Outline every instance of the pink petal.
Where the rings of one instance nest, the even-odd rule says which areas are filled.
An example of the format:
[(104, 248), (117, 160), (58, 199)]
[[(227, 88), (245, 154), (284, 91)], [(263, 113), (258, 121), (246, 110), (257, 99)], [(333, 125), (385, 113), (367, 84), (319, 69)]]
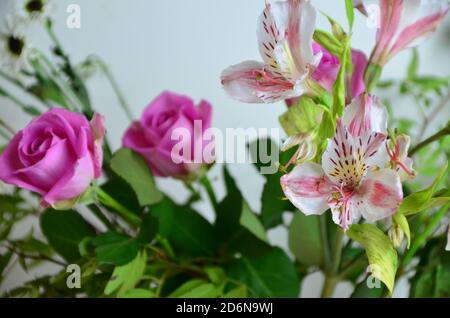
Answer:
[(221, 78), (225, 91), (233, 98), (246, 103), (264, 103), (273, 102), (301, 95), (301, 93), (296, 94), (293, 90), (295, 86), (283, 77), (278, 76), (270, 71), (266, 70), (264, 64), (252, 61), (248, 61), (237, 65), (232, 66), (223, 71)]
[(390, 169), (383, 169), (378, 171), (370, 171), (367, 175), (358, 191), (352, 198), (352, 208), (361, 212), (364, 218), (369, 221), (372, 222), (387, 218), (396, 212), (403, 198), (403, 193), (400, 179), (397, 173)]
[(315, 163), (305, 163), (295, 167), (293, 171), (283, 176), (280, 181), (285, 195), (292, 203), (295, 206), (306, 215), (319, 215), (325, 212), (329, 207), (327, 202), (332, 189), (332, 185), (326, 177), (321, 166)]
[(93, 151), (94, 159), (95, 177), (98, 178), (102, 175), (103, 151), (103, 147), (104, 137), (106, 133), (104, 122), (104, 118), (101, 114), (95, 113), (90, 123), (91, 128), (93, 135), (93, 139), (94, 147)]
[(360, 95), (365, 91), (364, 74), (368, 61), (366, 56), (363, 51), (356, 50), (352, 50), (352, 62), (354, 67), (351, 81), (352, 93), (352, 98), (358, 97)]
[(48, 193), (43, 196), (42, 201), (44, 204), (53, 205), (60, 201), (70, 200), (79, 196), (84, 193), (94, 178), (94, 167), (92, 158), (90, 156), (86, 156), (79, 159), (76, 164), (72, 165), (70, 170), (54, 185)]
[(422, 37), (424, 37), (435, 31), (440, 23), (446, 15), (449, 9), (447, 8), (435, 14), (427, 16), (417, 21), (403, 30), (401, 32), (398, 36), (396, 41), (390, 51), (388, 56), (393, 56), (403, 49), (408, 47), (415, 41)]
[(369, 132), (378, 132), (383, 134), (387, 132), (387, 112), (385, 107), (377, 97), (369, 95), (361, 95), (354, 100), (350, 105), (346, 107), (343, 118), (344, 125), (348, 128), (349, 132), (355, 137), (361, 136)]

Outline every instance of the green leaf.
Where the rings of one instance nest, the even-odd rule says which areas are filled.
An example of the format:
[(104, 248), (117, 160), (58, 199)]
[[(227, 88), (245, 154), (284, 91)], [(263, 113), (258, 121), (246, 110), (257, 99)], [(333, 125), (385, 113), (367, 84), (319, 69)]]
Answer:
[(321, 30), (317, 28), (314, 32), (313, 38), (315, 42), (316, 42), (324, 48), (333, 55), (337, 57), (341, 56), (344, 50), (344, 46), (343, 46), (341, 41), (340, 41), (332, 34), (326, 31)]
[[(282, 164), (287, 163), (292, 155), (293, 155), (296, 149), (294, 148), (285, 152), (280, 152), (278, 145), (276, 142), (270, 139), (259, 139), (248, 146), (254, 163), (259, 172), (263, 173), (262, 168), (263, 166), (272, 171), (276, 171), (276, 173), (263, 174), (266, 179), (261, 197), (261, 210), (260, 219), (266, 229), (270, 229), (283, 223), (282, 216), (285, 211), (290, 211), (294, 209), (292, 205), (288, 200), (284, 200), (284, 194), (280, 184), (280, 179), (282, 176), (274, 162), (278, 161)], [(272, 158), (269, 166), (267, 165), (268, 157)], [(265, 156), (267, 153), (267, 159)]]
[(95, 231), (76, 211), (63, 211), (47, 210), (41, 215), (40, 223), (42, 231), (51, 246), (65, 259), (69, 262), (74, 262), (80, 258), (78, 246), (81, 241), (85, 238), (95, 236)]
[(316, 104), (313, 99), (307, 96), (302, 96), (297, 103), (293, 105), (284, 113), (279, 117), (279, 122), (289, 137), (298, 133), (308, 133), (312, 131), (318, 124), (320, 120), (323, 109)]
[(354, 21), (354, 14), (353, 1), (351, 0), (345, 0), (346, 12), (348, 22), (350, 30), (352, 30)]
[(342, 53), (339, 57), (340, 63), (341, 63), (339, 71), (335, 82), (333, 86), (333, 110), (332, 115), (342, 117), (345, 106), (345, 93), (346, 95), (345, 86), (345, 77), (347, 66), (349, 62), (350, 42), (349, 38), (345, 42)]
[(92, 243), (95, 247), (95, 251), (97, 256), (98, 262), (106, 264), (112, 264), (118, 266), (126, 265), (135, 258), (139, 250), (139, 242), (136, 240), (124, 235), (114, 232), (107, 232), (95, 238)]
[(295, 267), (284, 251), (278, 248), (273, 248), (270, 252), (262, 256), (255, 258), (251, 258), (243, 257), (232, 262), (228, 267), (227, 276), (237, 280), (247, 285), (251, 293), (255, 297), (274, 297), (281, 298), (286, 297), (293, 298), (299, 296), (300, 284), (300, 280)]
[(200, 286), (208, 284), (208, 282), (204, 280), (198, 279), (193, 279), (184, 283), (168, 296), (168, 298), (179, 298), (183, 295), (192, 290)]
[(249, 256), (254, 256), (264, 254), (271, 247), (266, 243), (258, 238), (246, 228), (242, 226), (240, 222), (243, 209), (244, 200), (232, 177), (224, 165), (224, 178), (227, 190), (227, 195), (218, 205), (217, 217), (214, 226), (215, 241), (219, 243), (220, 245), (219, 251), (225, 255), (233, 255), (236, 253), (240, 253)]
[(247, 229), (258, 238), (262, 241), (266, 242), (267, 243), (269, 242), (267, 236), (267, 234), (264, 227), (261, 223), (257, 216), (251, 210), (247, 203), (244, 200), (243, 205), (243, 207), (240, 219), (240, 223), (243, 227)]
[(243, 285), (241, 286), (231, 290), (222, 297), (224, 298), (247, 298), (248, 296), (248, 292), (246, 286)]
[(223, 286), (219, 286), (209, 283), (205, 284), (203, 284), (196, 287), (177, 297), (175, 298), (217, 298), (221, 296), (223, 292)]
[[(398, 209), (398, 213), (404, 214), (405, 216), (409, 216), (420, 212), (431, 206), (430, 205), (430, 202), (436, 192), (436, 188), (439, 184), (446, 174), (448, 166), (448, 161), (439, 174), (430, 186), (425, 189), (418, 192), (412, 194), (405, 198)], [(436, 204), (441, 200), (437, 201), (437, 200), (432, 203)], [(446, 202), (445, 198), (443, 201)]]
[(405, 234), (407, 238), (407, 249), (409, 249), (411, 241), (411, 236), (409, 224), (407, 219), (404, 214), (399, 213), (395, 213), (393, 216), (393, 219), (396, 224), (398, 224)]
[(356, 286), (351, 296), (351, 298), (384, 298), (387, 288), (383, 285), (381, 285), (381, 288), (369, 288), (367, 284), (367, 278), (366, 278)]
[(148, 214), (144, 216), (140, 229), (139, 233), (137, 237), (137, 241), (143, 244), (146, 244), (151, 242), (155, 237), (158, 233), (158, 219), (153, 216), (149, 213)]
[(173, 202), (166, 198), (160, 203), (154, 206), (151, 211), (151, 214), (158, 219), (159, 229), (160, 234), (169, 240), (173, 247), (181, 253), (189, 255), (190, 257), (199, 256), (213, 256), (216, 246), (215, 236), (212, 225), (195, 211), (188, 207), (184, 206), (176, 206)]
[(205, 270), (206, 274), (207, 274), (210, 281), (215, 284), (218, 285), (224, 282), (225, 278), (225, 273), (223, 269), (219, 267), (211, 266), (210, 267), (206, 267)]
[(162, 200), (163, 196), (161, 192), (157, 189), (150, 171), (145, 160), (137, 154), (129, 149), (123, 148), (116, 152), (111, 160), (111, 166), (112, 170), (125, 180), (132, 187), (136, 194), (141, 205), (141, 206), (152, 205)]
[(12, 256), (13, 256), (12, 252), (7, 252), (4, 254), (0, 254), (0, 282), (2, 277), (3, 272), (8, 265), (10, 261)]
[(140, 251), (137, 255), (132, 261), (127, 264), (123, 266), (116, 267), (107, 285), (106, 285), (104, 293), (107, 295), (109, 295), (116, 291), (120, 294), (123, 294), (132, 289), (137, 285), (141, 278), (144, 273), (147, 257), (145, 251)]
[(320, 219), (319, 216), (307, 216), (300, 212), (296, 212), (289, 228), (288, 241), (290, 250), (300, 263), (310, 266), (317, 266), (323, 264), (323, 247), (321, 237)]
[(118, 295), (121, 298), (156, 298), (156, 294), (153, 291), (144, 289), (136, 288), (138, 289), (132, 289)]
[(371, 265), (372, 275), (373, 276), (381, 280), (386, 286), (391, 294), (393, 291), (398, 260), (397, 253), (388, 237), (379, 229), (375, 226), (370, 224), (353, 224), (347, 232), (347, 235), (353, 240), (364, 246), (369, 260), (369, 264)]

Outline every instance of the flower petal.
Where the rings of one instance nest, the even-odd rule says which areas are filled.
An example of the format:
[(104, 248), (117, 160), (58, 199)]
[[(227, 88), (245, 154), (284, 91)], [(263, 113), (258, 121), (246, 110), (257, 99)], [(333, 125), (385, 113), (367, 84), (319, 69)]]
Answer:
[(246, 103), (270, 103), (289, 98), (301, 95), (302, 92), (294, 89), (294, 84), (290, 82), (285, 78), (277, 75), (266, 69), (264, 64), (252, 61), (248, 61), (230, 67), (223, 71), (221, 78), (225, 91), (233, 98)]
[(369, 132), (376, 132), (385, 134), (387, 131), (387, 112), (385, 107), (377, 97), (369, 95), (362, 95), (353, 100), (353, 102), (348, 106), (347, 106), (344, 112), (343, 121), (349, 132), (355, 137), (361, 136)]
[(268, 2), (258, 22), (258, 28), (257, 33), (260, 52), (263, 59), (266, 64), (274, 74), (285, 77), (289, 80), (294, 81), (305, 76), (308, 72), (309, 64), (316, 66), (319, 61), (314, 58), (312, 50), (312, 39), (315, 25), (316, 13), (314, 8), (310, 3), (303, 0), (289, 0), (287, 1), (279, 1), (272, 3)]
[(377, 221), (388, 217), (395, 213), (403, 198), (403, 193), (400, 179), (397, 173), (390, 169), (383, 169), (378, 171), (370, 171), (365, 178), (358, 191), (351, 199), (352, 203), (351, 208), (355, 210), (359, 210), (365, 219), (371, 222)]
[(438, 11), (434, 14), (428, 15), (418, 20), (401, 31), (391, 49), (389, 53), (390, 56), (393, 56), (403, 49), (409, 47), (414, 46), (421, 38), (425, 37), (435, 31), (440, 23), (444, 18), (448, 12), (449, 9), (448, 4), (446, 6), (440, 7)]
[(292, 203), (295, 206), (306, 215), (319, 215), (325, 212), (329, 207), (327, 202), (332, 189), (332, 185), (326, 177), (321, 166), (315, 163), (304, 163), (294, 168), (290, 173), (283, 176), (280, 181), (285, 195)]

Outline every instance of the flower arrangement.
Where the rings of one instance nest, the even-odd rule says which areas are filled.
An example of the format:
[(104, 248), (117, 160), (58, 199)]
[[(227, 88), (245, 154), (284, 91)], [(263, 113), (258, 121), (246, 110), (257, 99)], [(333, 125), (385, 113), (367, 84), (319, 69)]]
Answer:
[[(18, 264), (26, 271), (49, 262), (59, 268), (56, 274), (37, 277), (16, 288), (4, 291), (5, 297), (127, 297), (134, 298), (185, 297), (237, 298), (254, 297), (298, 297), (304, 277), (319, 270), (325, 277), (321, 297), (332, 297), (338, 282), (347, 281), (353, 286), (352, 297), (391, 297), (397, 281), (406, 276), (410, 283), (410, 297), (449, 297), (450, 254), (447, 212), (450, 207), (450, 181), (447, 161), (450, 154), (450, 122), (425, 139), (426, 126), (439, 114), (448, 118), (449, 78), (422, 76), (417, 73), (419, 58), (415, 49), (405, 80), (382, 80), (383, 67), (399, 52), (417, 45), (418, 41), (434, 32), (449, 11), (449, 2), (412, 0), (344, 1), (349, 25), (344, 27), (327, 15), (331, 31), (316, 29), (317, 11), (309, 0), (267, 1), (257, 23), (257, 39), (262, 61), (248, 61), (226, 68), (220, 78), (223, 88), (232, 98), (245, 103), (272, 103), (284, 100), (288, 109), (278, 119), (288, 138), (279, 146), (278, 140), (262, 139), (248, 145), (253, 151), (265, 145), (279, 157), (274, 174), (266, 174), (260, 212), (252, 211), (225, 164), (222, 171), (227, 195), (220, 200), (207, 174), (217, 159), (219, 146), (211, 136), (213, 106), (205, 100), (196, 103), (189, 97), (169, 91), (163, 92), (149, 103), (139, 120), (134, 119), (122, 93), (106, 64), (98, 57), (91, 56), (79, 65), (74, 65), (54, 32), (51, 12), (52, 0), (24, 0), (20, 12), (9, 18), (0, 38), (0, 79), (35, 100), (38, 106), (31, 106), (0, 85), (0, 95), (34, 118), (18, 132), (0, 118), (0, 134), (6, 142), (0, 153), (0, 285), (9, 268)], [(122, 147), (114, 151), (110, 145), (104, 117), (97, 112), (85, 83), (93, 72), (102, 72), (109, 81), (130, 124), (123, 134)], [(374, 2), (382, 22), (376, 30), (376, 39), (370, 56), (352, 46), (355, 9), (370, 17)], [(417, 130), (414, 123), (397, 117), (384, 93), (388, 89), (398, 89), (398, 95), (411, 95), (424, 115), (422, 127)], [(29, 45), (26, 31), (30, 23), (43, 26), (53, 43), (50, 56)], [(190, 198), (181, 204), (159, 189), (157, 183), (159, 178), (175, 178), (189, 190)], [(268, 237), (268, 231), (279, 226), (288, 227), (289, 251), (274, 246)], [(17, 224), (29, 218), (39, 218), (39, 230), (13, 240), (10, 235)], [(215, 221), (209, 223), (194, 207), (206, 195)], [(256, 169), (267, 163), (255, 151)], [(434, 109), (431, 104), (438, 98), (442, 100)]]

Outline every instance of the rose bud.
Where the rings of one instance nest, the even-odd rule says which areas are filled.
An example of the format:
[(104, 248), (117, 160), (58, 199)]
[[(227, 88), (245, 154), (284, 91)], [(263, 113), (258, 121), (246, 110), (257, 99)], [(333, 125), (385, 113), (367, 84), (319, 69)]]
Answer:
[(133, 123), (126, 132), (123, 138), (124, 147), (132, 149), (145, 158), (152, 172), (156, 176), (164, 177), (189, 178), (200, 172), (199, 169), (207, 164), (213, 163), (214, 157), (211, 150), (213, 145), (210, 141), (205, 140), (205, 131), (211, 127), (212, 110), (210, 104), (202, 100), (197, 107), (190, 98), (170, 92), (164, 92), (150, 103), (143, 112), (140, 120)]

